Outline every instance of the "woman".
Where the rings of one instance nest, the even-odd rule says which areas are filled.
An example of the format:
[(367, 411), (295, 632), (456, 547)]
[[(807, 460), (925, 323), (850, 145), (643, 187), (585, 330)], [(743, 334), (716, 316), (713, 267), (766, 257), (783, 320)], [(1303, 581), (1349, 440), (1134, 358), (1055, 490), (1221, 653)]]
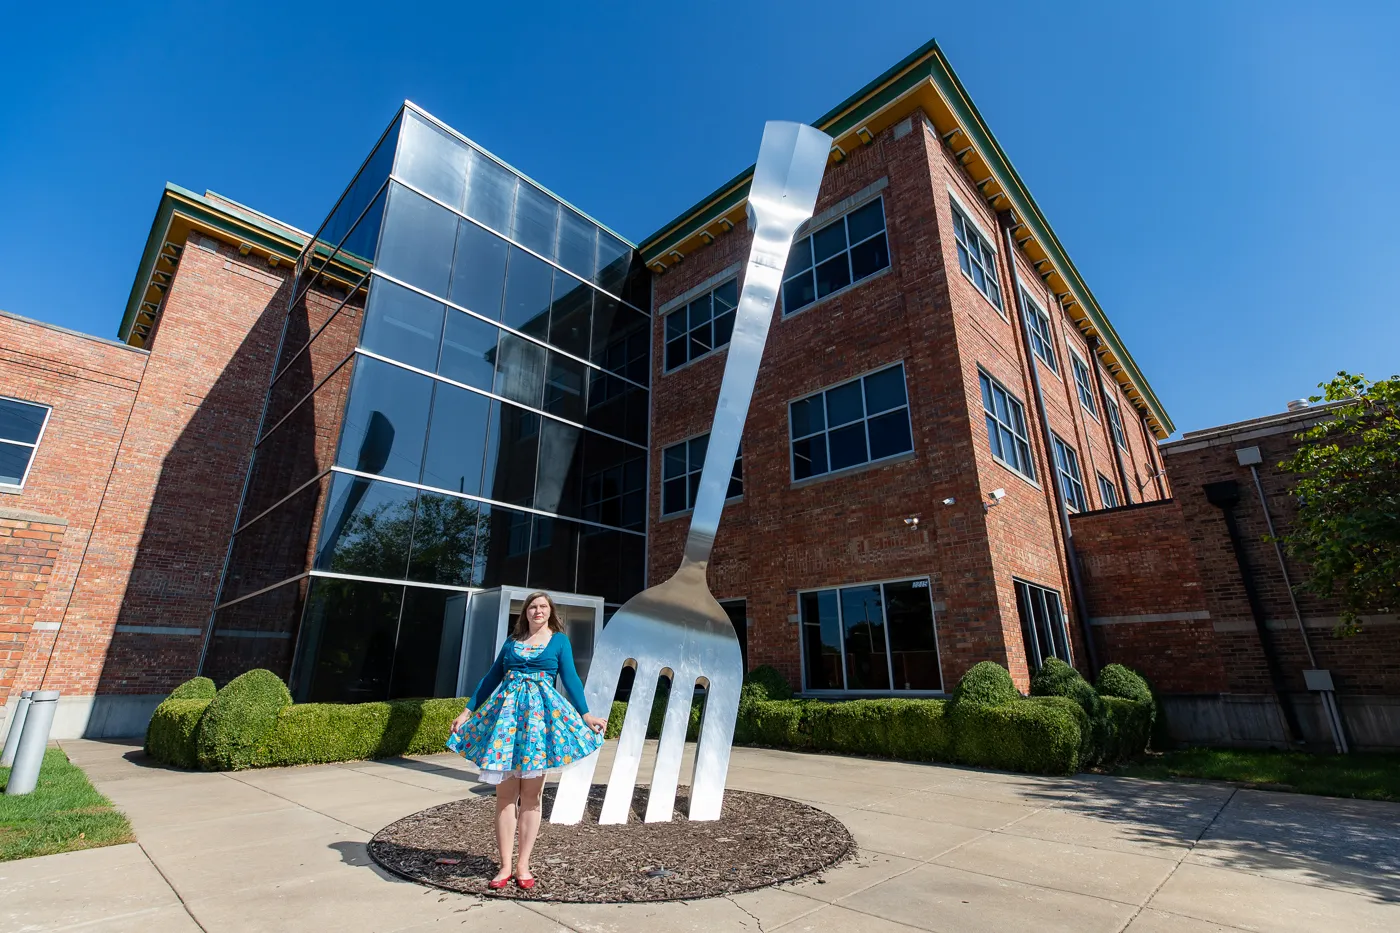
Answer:
[[(478, 764), (481, 780), (496, 785), (496, 831), (501, 867), (487, 887), (499, 891), (513, 879), (521, 889), (531, 889), (536, 883), (530, 869), (530, 858), (541, 820), (541, 799), (546, 771), (562, 767), (599, 750), (607, 721), (589, 714), (570, 645), (551, 597), (539, 591), (528, 596), (502, 650), (472, 696), (470, 706), (456, 718), (447, 748)], [(520, 835), (515, 873), (511, 872), (511, 855), (517, 828)], [(566, 698), (553, 688), (556, 676), (562, 678)]]

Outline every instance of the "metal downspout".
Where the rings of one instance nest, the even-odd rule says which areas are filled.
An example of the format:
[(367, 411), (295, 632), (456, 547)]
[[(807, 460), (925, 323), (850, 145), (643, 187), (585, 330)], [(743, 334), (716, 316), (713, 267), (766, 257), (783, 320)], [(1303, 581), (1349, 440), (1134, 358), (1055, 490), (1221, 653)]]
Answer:
[(1247, 601), (1253, 617), (1271, 681), (1293, 743), (1301, 743), (1303, 735), (1299, 721), (1285, 690), (1281, 667), (1270, 641), (1262, 605), (1247, 560), (1234, 511), (1240, 497), (1238, 483), (1233, 480), (1204, 484), (1203, 490), (1208, 502), (1222, 511), (1232, 551), (1235, 557)]
[(1100, 669), (1098, 654), (1089, 620), (1078, 560), (1063, 493), (1055, 467), (1054, 449), (1035, 355), (1031, 348), (1029, 327), (1020, 299), (1022, 287), (1015, 259), (1015, 240), (1008, 224), (1006, 213), (998, 215), (1007, 253), (1006, 257), (1014, 291), (1011, 303), (1020, 323), (1021, 338), (1026, 352), (1035, 399), (1035, 404), (1050, 475), (1046, 477), (1046, 483), (1052, 490), (1059, 518), (1074, 599), (1074, 611), (1082, 629), (1092, 679)]

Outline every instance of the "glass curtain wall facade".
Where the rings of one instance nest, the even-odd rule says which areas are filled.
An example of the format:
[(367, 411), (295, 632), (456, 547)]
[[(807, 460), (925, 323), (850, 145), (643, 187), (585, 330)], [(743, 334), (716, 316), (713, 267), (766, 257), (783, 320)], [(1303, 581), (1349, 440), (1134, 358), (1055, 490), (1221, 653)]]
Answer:
[(453, 694), (468, 593), (509, 584), (597, 596), (614, 606), (644, 587), (650, 353), (649, 276), (631, 246), (415, 108), (405, 105), (300, 259), (289, 314), (203, 669), (219, 683), (256, 666), (286, 675), (298, 701), (352, 702)]

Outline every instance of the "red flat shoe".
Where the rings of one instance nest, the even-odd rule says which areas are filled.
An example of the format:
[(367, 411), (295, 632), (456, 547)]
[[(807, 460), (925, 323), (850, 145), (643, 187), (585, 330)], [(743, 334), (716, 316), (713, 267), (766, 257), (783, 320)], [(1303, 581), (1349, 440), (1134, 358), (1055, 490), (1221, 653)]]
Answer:
[(515, 880), (513, 876), (501, 879), (494, 879), (488, 883), (488, 889), (493, 890), (499, 890), (503, 889), (513, 880)]
[(534, 876), (527, 878), (516, 878), (515, 881), (518, 887), (524, 890), (531, 890), (535, 885), (537, 880)]

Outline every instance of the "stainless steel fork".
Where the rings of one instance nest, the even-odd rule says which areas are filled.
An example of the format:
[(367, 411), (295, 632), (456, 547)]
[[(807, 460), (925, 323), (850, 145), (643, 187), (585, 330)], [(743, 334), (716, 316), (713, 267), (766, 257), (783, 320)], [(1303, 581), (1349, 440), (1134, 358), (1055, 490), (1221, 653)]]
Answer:
[[(704, 683), (707, 693), (690, 793), (689, 820), (714, 820), (720, 816), (743, 675), (740, 647), (730, 620), (708, 589), (706, 571), (787, 259), (796, 231), (812, 214), (832, 143), (828, 135), (802, 123), (767, 122), (748, 197), (749, 224), (754, 233), (696, 502), (680, 568), (673, 577), (634, 596), (619, 609), (596, 639), (585, 694), (591, 713), (607, 716), (623, 666), (634, 662), (637, 671), (599, 822), (605, 824), (626, 823), (635, 786), (649, 715), (659, 677), (668, 670), (673, 677), (644, 821), (669, 821), (673, 811), (694, 685)], [(582, 817), (597, 761), (596, 754), (563, 771), (550, 817), (553, 823), (576, 824)]]

